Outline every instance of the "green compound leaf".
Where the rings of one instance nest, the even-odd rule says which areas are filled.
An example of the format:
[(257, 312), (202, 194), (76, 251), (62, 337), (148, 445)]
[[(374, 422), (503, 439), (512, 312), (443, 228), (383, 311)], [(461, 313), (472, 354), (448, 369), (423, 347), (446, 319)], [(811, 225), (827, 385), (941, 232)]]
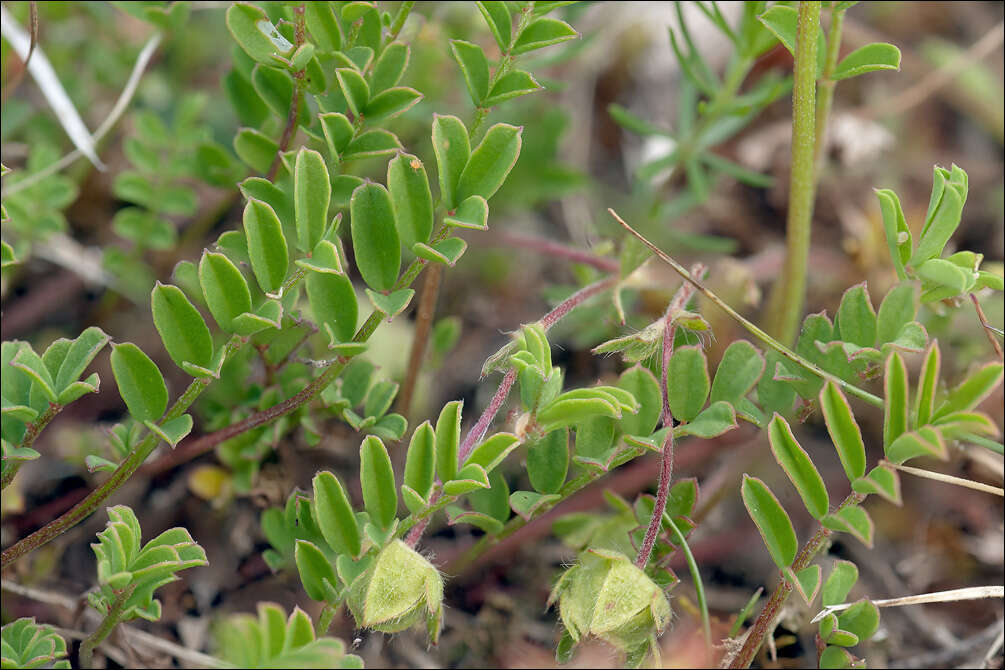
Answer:
[(316, 545), (306, 540), (298, 539), (295, 542), (295, 561), (305, 591), (312, 600), (323, 602), (328, 601), (338, 582), (335, 572), (330, 562)]
[(325, 541), (335, 553), (354, 557), (359, 555), (361, 548), (361, 537), (356, 516), (340, 482), (331, 472), (321, 471), (313, 478), (314, 505), (313, 509), (317, 524)]
[(272, 299), (264, 301), (256, 310), (243, 313), (233, 319), (234, 333), (244, 336), (249, 336), (266, 329), (273, 328), (277, 329), (281, 328), (281, 321), (283, 313), (283, 306), (279, 301)]
[(488, 477), (488, 475), (482, 466), (475, 464), (468, 464), (459, 470), (456, 476), (456, 478), (443, 484), (443, 493), (448, 496), (457, 496), (479, 490), (485, 490), (491, 487)]
[(485, 20), (500, 50), (506, 50), (510, 45), (512, 25), (512, 19), (505, 2), (480, 1), (475, 3)]
[(476, 107), (482, 106), (482, 101), (487, 97), (490, 75), (488, 61), (481, 47), (469, 42), (455, 39), (450, 41), (450, 46), (453, 57), (460, 67), (472, 101)]
[(915, 399), (914, 418), (914, 426), (918, 427), (929, 423), (934, 411), (935, 396), (939, 379), (941, 363), (941, 355), (938, 342), (933, 340), (926, 355), (919, 377), (917, 395)]
[(322, 131), (331, 154), (333, 161), (337, 161), (342, 153), (353, 139), (355, 133), (352, 124), (344, 114), (333, 112), (329, 112), (318, 115)]
[(899, 506), (902, 502), (899, 477), (894, 469), (885, 465), (879, 465), (874, 468), (864, 477), (852, 481), (852, 490), (858, 493), (867, 494), (876, 494)]
[(191, 415), (184, 414), (180, 416), (159, 425), (150, 420), (145, 421), (144, 425), (173, 448), (190, 433), (193, 426), (193, 421)]
[(66, 660), (67, 652), (66, 641), (50, 627), (37, 625), (34, 618), (24, 617), (2, 626), (2, 668), (33, 668), (40, 667), (62, 669), (69, 669), (72, 665)]
[(308, 252), (314, 249), (323, 236), (327, 222), (327, 215), (331, 194), (331, 185), (326, 164), (322, 156), (317, 152), (302, 147), (297, 154), (294, 169), (294, 205), (298, 247), (301, 251)]
[(294, 45), (284, 38), (270, 21), (263, 10), (249, 3), (235, 3), (229, 7), (226, 13), (226, 22), (228, 29), (240, 47), (254, 60), (269, 65), (276, 65), (274, 55), (285, 56), (292, 52)]
[(250, 128), (242, 128), (237, 133), (234, 140), (234, 149), (239, 158), (255, 171), (263, 174), (267, 173), (278, 151), (278, 144), (256, 129)]
[(61, 395), (76, 381), (111, 338), (98, 327), (89, 327), (82, 332), (69, 346), (57, 370), (53, 372), (54, 389)]
[(769, 443), (776, 460), (785, 472), (799, 493), (810, 514), (816, 519), (820, 519), (827, 514), (829, 506), (829, 497), (821, 476), (806, 452), (796, 440), (789, 425), (783, 417), (775, 413), (768, 426)]
[(898, 277), (902, 281), (906, 280), (905, 264), (909, 261), (912, 251), (912, 236), (904, 215), (900, 201), (895, 192), (889, 189), (881, 189), (876, 191), (880, 204), (886, 240)]
[(884, 449), (888, 450), (894, 441), (907, 430), (909, 413), (908, 380), (906, 367), (900, 354), (895, 351), (887, 359), (885, 367), (884, 384), (885, 396), (884, 419)]
[(134, 344), (130, 343), (112, 344), (111, 365), (120, 395), (124, 400), (131, 415), (140, 422), (157, 421), (166, 411), (168, 400), (168, 392), (161, 372), (150, 358)]
[(671, 356), (667, 373), (669, 406), (674, 418), (686, 423), (692, 421), (699, 413), (704, 406), (710, 390), (710, 383), (705, 355), (700, 346), (684, 346), (675, 350)]
[(758, 382), (765, 369), (765, 358), (752, 344), (745, 340), (737, 340), (726, 349), (716, 371), (708, 400), (713, 403), (720, 400), (736, 404), (749, 393)]
[(482, 104), (486, 107), (492, 107), (508, 100), (544, 89), (530, 73), (520, 70), (513, 70), (503, 75), (492, 87)]
[(229, 332), (235, 332), (234, 319), (240, 315), (251, 311), (251, 299), (248, 285), (244, 277), (235, 265), (222, 253), (204, 252), (199, 265), (199, 279), (207, 305), (210, 311), (220, 328)]
[(838, 309), (837, 319), (840, 331), (840, 340), (854, 344), (860, 347), (872, 347), (876, 340), (877, 324), (877, 318), (868, 293), (867, 284), (864, 282), (845, 291)]
[(400, 242), (396, 228), (392, 202), (388, 191), (380, 184), (367, 182), (357, 188), (353, 193), (350, 203), (351, 233), (357, 267), (365, 282), (376, 291), (392, 290), (397, 279), (401, 260)]
[(741, 489), (741, 494), (749, 515), (755, 523), (775, 564), (780, 568), (789, 567), (795, 558), (798, 546), (796, 536), (790, 520), (774, 495), (761, 480), (744, 474)]
[(186, 362), (205, 368), (211, 366), (214, 350), (211, 334), (201, 314), (178, 287), (157, 282), (151, 294), (151, 305), (154, 323), (169, 355), (179, 368)]
[(989, 363), (971, 375), (959, 385), (950, 391), (945, 400), (937, 407), (932, 416), (932, 420), (936, 421), (953, 413), (960, 412), (965, 412), (974, 408), (983, 400), (989, 396), (1001, 383), (1005, 367), (1000, 363)]
[(879, 70), (900, 70), (901, 52), (895, 45), (885, 43), (871, 43), (855, 50), (840, 61), (830, 77), (836, 81)]
[(904, 433), (897, 437), (885, 450), (887, 460), (899, 464), (916, 457), (928, 455), (944, 460), (948, 460), (948, 452), (942, 435), (940, 431), (930, 426), (923, 426), (915, 431)]
[(844, 560), (836, 560), (831, 572), (824, 584), (822, 591), (821, 602), (824, 607), (843, 603), (857, 581), (859, 573), (857, 566), (852, 562)]
[(858, 505), (848, 505), (822, 518), (821, 523), (827, 528), (837, 531), (849, 533), (868, 547), (872, 548), (874, 529), (874, 523), (863, 508)]
[(290, 108), (294, 93), (294, 84), (289, 72), (258, 64), (253, 69), (251, 78), (253, 87), (260, 97), (277, 117), (285, 119)]
[(343, 161), (355, 160), (380, 156), (392, 153), (401, 149), (401, 144), (397, 137), (388, 131), (380, 129), (374, 129), (361, 134), (347, 146), (342, 156)]
[(862, 435), (846, 397), (832, 382), (828, 381), (821, 391), (819, 400), (828, 430), (849, 481), (853, 481), (865, 475), (866, 461), (866, 454)]
[(522, 128), (500, 123), (491, 127), (477, 147), (473, 150), (458, 180), (454, 200), (461, 201), (473, 195), (479, 195), (488, 200), (501, 186), (515, 163), (520, 153)]
[(378, 293), (370, 289), (366, 289), (366, 293), (371, 302), (377, 310), (383, 312), (386, 317), (390, 319), (399, 314), (407, 307), (415, 293), (414, 289), (406, 288), (386, 294)]
[(413, 433), (407, 452), (404, 476), (404, 485), (410, 488), (423, 499), (427, 498), (432, 488), (433, 483), (436, 458), (435, 445), (435, 433), (428, 419), (418, 426)]
[(374, 64), (369, 83), (371, 92), (376, 95), (397, 85), (407, 67), (410, 54), (410, 48), (402, 42), (393, 42), (386, 47)]
[(460, 437), (461, 414), (464, 402), (459, 400), (447, 403), (440, 412), (436, 425), (435, 434), (436, 456), (436, 471), (441, 481), (446, 482), (456, 479), (458, 468), (458, 448)]
[(502, 432), (495, 434), (481, 442), (478, 446), (474, 448), (465, 462), (465, 466), (472, 464), (480, 465), (488, 473), (500, 464), (521, 442), (520, 438), (515, 434)]
[(470, 155), (470, 142), (468, 133), (462, 121), (455, 116), (442, 116), (434, 113), (432, 128), (432, 143), (437, 165), (441, 202), (450, 214), (459, 200), (457, 196), (457, 187)]
[(398, 509), (398, 489), (394, 483), (394, 472), (391, 468), (391, 459), (379, 438), (369, 434), (360, 446), (360, 477), (363, 487), (363, 503), (370, 515), (370, 519), (379, 523), (382, 528), (390, 528)]
[(338, 20), (332, 7), (329, 3), (312, 3), (305, 3), (304, 12), (306, 26), (311, 36), (321, 50), (329, 52), (342, 50), (343, 36)]
[(430, 245), (420, 243), (416, 243), (412, 248), (413, 253), (420, 258), (433, 262), (453, 267), (467, 249), (467, 244), (462, 238), (448, 238)]
[(557, 494), (564, 483), (567, 476), (569, 464), (569, 432), (566, 427), (547, 434), (539, 440), (529, 443), (527, 455), (527, 471), (531, 484), (537, 492), (544, 494)]
[(396, 228), (402, 244), (410, 248), (416, 243), (425, 243), (429, 241), (433, 226), (433, 206), (429, 183), (423, 163), (416, 156), (408, 154), (399, 154), (389, 162), (387, 174), (388, 189), (394, 212)]
[(859, 641), (869, 640), (878, 628), (880, 615), (877, 606), (867, 599), (863, 598), (855, 603), (849, 608), (837, 615), (839, 628), (849, 632), (858, 637)]
[(243, 220), (247, 241), (249, 256), (254, 274), (260, 286), (265, 293), (274, 293), (281, 287), (285, 278), (289, 259), (285, 237), (278, 217), (272, 207), (266, 203), (252, 198), (247, 202), (244, 212)]
[(315, 247), (310, 257), (296, 260), (297, 265), (311, 272), (338, 275), (346, 275), (338, 248), (329, 240), (321, 240)]
[(336, 68), (335, 75), (350, 110), (354, 116), (359, 116), (365, 109), (370, 97), (369, 86), (363, 77), (357, 70), (350, 68)]
[(517, 38), (511, 53), (517, 55), (577, 38), (579, 34), (567, 23), (558, 19), (543, 17), (535, 20), (527, 26)]
[(418, 103), (423, 97), (422, 93), (413, 88), (407, 87), (393, 87), (371, 97), (366, 106), (363, 115), (368, 121), (373, 122), (395, 117), (403, 113)]
[(917, 287), (912, 283), (901, 283), (894, 287), (883, 300), (878, 311), (876, 333), (876, 343), (878, 347), (896, 340), (904, 327), (916, 318), (918, 307), (918, 296)]
[(820, 590), (822, 579), (822, 568), (818, 565), (814, 564), (795, 573), (791, 568), (782, 569), (786, 578), (793, 586), (796, 591), (807, 605), (811, 604)]
[(716, 401), (703, 410), (690, 422), (678, 426), (675, 430), (675, 437), (690, 435), (707, 439), (719, 436), (737, 427), (735, 407), (725, 401)]
[(467, 198), (450, 214), (443, 219), (444, 225), (466, 229), (483, 230), (488, 230), (487, 221), (489, 210), (487, 201), (483, 197), (476, 195)]
[(844, 648), (837, 646), (827, 646), (821, 653), (819, 661), (819, 668), (829, 670), (834, 669), (851, 668), (855, 663), (854, 657)]
[(561, 499), (561, 496), (557, 494), (544, 494), (528, 491), (514, 491), (509, 498), (509, 503), (514, 512), (526, 521), (529, 521), (535, 517), (538, 510), (555, 502)]
[(25, 345), (14, 354), (11, 366), (24, 372), (32, 380), (30, 396), (26, 394), (25, 401), (32, 397), (30, 405), (36, 405), (34, 398), (36, 391), (41, 392), (48, 402), (56, 402), (58, 397), (54, 388), (54, 382), (50, 371), (41, 357), (33, 351), (29, 345)]
[(621, 422), (622, 429), (626, 434), (644, 436), (650, 435), (658, 424), (662, 408), (662, 398), (659, 384), (652, 372), (638, 364), (620, 375), (618, 386), (632, 394), (639, 404), (639, 409), (637, 413), (624, 415)]

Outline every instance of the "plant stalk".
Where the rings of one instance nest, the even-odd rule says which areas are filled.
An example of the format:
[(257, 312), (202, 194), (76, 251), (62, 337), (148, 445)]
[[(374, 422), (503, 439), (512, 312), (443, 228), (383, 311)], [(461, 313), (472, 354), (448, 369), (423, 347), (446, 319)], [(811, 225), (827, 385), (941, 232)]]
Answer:
[[(33, 422), (28, 425), (24, 436), (19, 445), (20, 448), (30, 448), (34, 443), (41, 432), (54, 417), (62, 410), (63, 406), (56, 403), (50, 402), (46, 411)], [(13, 480), (16, 476), (24, 461), (18, 461), (11, 466), (7, 472), (3, 474), (1, 488), (5, 489)]]
[(105, 640), (119, 622), (126, 604), (136, 588), (136, 584), (132, 583), (118, 593), (110, 609), (97, 629), (81, 643), (78, 660), (82, 668), (92, 668), (93, 651), (101, 642)]
[[(107, 480), (68, 511), (2, 552), (2, 567), (6, 567), (23, 555), (49, 542), (90, 515), (102, 503), (130, 478), (160, 442), (160, 438), (154, 433), (150, 433), (123, 461)], [(192, 381), (184, 392), (162, 418), (161, 425), (182, 415), (211, 381), (209, 378), (197, 378)], [(244, 344), (245, 338), (234, 335), (225, 346), (224, 358), (228, 357)]]
[(609, 208), (608, 212), (626, 229), (650, 249), (656, 256), (669, 265), (679, 274), (694, 286), (703, 295), (743, 326), (754, 336), (789, 360), (812, 373), (839, 386), (842, 390), (863, 400), (876, 407), (882, 408), (885, 404), (882, 399), (840, 378), (825, 371), (791, 350), (747, 319), (741, 315), (689, 273), (684, 267), (635, 230), (620, 217), (614, 210)]
[[(729, 664), (730, 668), (748, 668), (764, 641), (774, 628), (781, 609), (791, 593), (793, 586), (784, 576), (780, 576), (781, 581), (769, 600), (761, 611), (747, 634), (741, 649)], [(821, 525), (798, 553), (791, 567), (794, 573), (808, 567), (817, 554), (826, 547), (833, 532)], [(867, 496), (857, 493), (850, 493), (838, 507), (836, 512), (848, 506), (860, 504)]]
[(836, 81), (832, 77), (834, 71), (838, 65), (845, 9), (833, 9), (832, 13), (827, 45), (828, 49), (820, 82), (818, 86), (818, 96), (816, 108), (816, 127), (815, 154), (816, 178), (818, 179), (825, 155), (827, 126), (831, 109)]
[[(684, 282), (669, 303), (663, 319), (664, 325), (662, 348), (662, 362), (661, 381), (662, 403), (661, 423), (664, 427), (669, 428), (662, 447), (660, 469), (655, 507), (642, 545), (639, 550), (635, 563), (638, 568), (644, 569), (649, 560), (657, 537), (661, 529), (661, 521), (666, 507), (674, 465), (674, 441), (673, 418), (669, 402), (669, 369), (677, 328), (677, 316), (685, 307), (695, 290), (691, 284)], [(699, 263), (692, 267), (691, 274), (700, 277), (704, 276), (705, 266)]]
[(786, 346), (794, 345), (805, 304), (807, 277), (807, 268), (816, 185), (815, 177), (816, 113), (816, 61), (821, 3), (817, 1), (804, 1), (799, 3), (793, 95), (793, 115), (790, 188), (787, 224), (787, 252), (782, 274), (775, 283), (769, 304), (769, 332)]

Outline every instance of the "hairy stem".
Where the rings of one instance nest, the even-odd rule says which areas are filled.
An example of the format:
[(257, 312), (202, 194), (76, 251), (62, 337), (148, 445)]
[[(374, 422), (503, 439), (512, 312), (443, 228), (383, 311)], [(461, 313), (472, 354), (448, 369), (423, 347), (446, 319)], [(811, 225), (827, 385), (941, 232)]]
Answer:
[(443, 264), (434, 264), (429, 269), (426, 275), (416, 314), (415, 328), (406, 375), (403, 381), (401, 392), (398, 397), (398, 411), (406, 417), (410, 416), (413, 396), (425, 355), (430, 334), (438, 295), (443, 273)]
[(836, 80), (832, 79), (832, 75), (838, 64), (845, 9), (833, 9), (831, 16), (831, 21), (827, 42), (828, 48), (820, 83), (818, 87), (818, 96), (816, 108), (816, 124), (815, 157), (816, 175), (819, 176), (820, 168), (823, 163), (827, 126), (831, 109)]
[[(640, 548), (635, 563), (640, 569), (644, 569), (649, 560), (657, 537), (661, 529), (661, 522), (668, 498), (674, 463), (674, 442), (673, 417), (669, 402), (669, 369), (677, 328), (677, 316), (685, 307), (695, 290), (691, 284), (684, 282), (669, 303), (663, 319), (664, 323), (661, 378), (662, 406), (661, 421), (663, 426), (668, 429), (662, 448), (656, 503), (643, 543)], [(703, 278), (706, 269), (703, 264), (699, 263), (692, 266), (691, 275)]]
[[(16, 559), (56, 538), (94, 512), (101, 504), (130, 478), (160, 442), (160, 438), (154, 433), (149, 433), (123, 461), (107, 480), (68, 511), (2, 552), (2, 567), (6, 567)], [(162, 418), (161, 425), (182, 415), (211, 381), (208, 377), (193, 380), (188, 387)], [(235, 335), (226, 344), (225, 358), (232, 354), (244, 344), (245, 338)]]
[[(476, 423), (467, 433), (458, 450), (458, 466), (462, 465), (485, 433), (491, 422), (505, 402), (517, 376), (517, 370), (511, 367), (505, 375), (491, 401)], [(441, 496), (441, 492), (438, 488), (431, 498), (427, 507), (409, 516), (399, 525), (397, 534), (400, 538), (407, 532), (405, 543), (412, 547), (416, 546), (432, 516), (435, 512), (456, 500), (459, 496)], [(539, 322), (545, 330), (549, 329), (563, 317), (586, 300), (616, 283), (617, 276), (603, 279), (581, 289), (565, 300), (544, 316)]]
[[(761, 611), (745, 638), (743, 646), (730, 663), (729, 668), (748, 668), (766, 638), (773, 630), (782, 607), (792, 592), (793, 585), (782, 576), (781, 581), (769, 600)], [(833, 532), (820, 525), (816, 532), (798, 553), (791, 567), (794, 573), (808, 567), (817, 554), (826, 547)], [(857, 493), (851, 493), (838, 507), (836, 512), (848, 506), (860, 504), (867, 496)]]
[(110, 609), (97, 629), (81, 643), (78, 660), (82, 668), (91, 668), (94, 649), (114, 630), (122, 615), (124, 607), (136, 588), (137, 584), (133, 583), (118, 593)]
[(612, 209), (608, 209), (609, 213), (627, 230), (647, 246), (656, 256), (669, 265), (679, 274), (694, 286), (698, 291), (740, 324), (765, 344), (789, 360), (812, 373), (839, 386), (842, 390), (863, 400), (876, 407), (884, 407), (884, 400), (840, 378), (825, 371), (785, 346), (736, 311), (689, 273), (684, 267), (631, 227)]
[(769, 305), (770, 325), (769, 332), (785, 345), (790, 346), (795, 342), (805, 302), (808, 257), (815, 192), (816, 98), (816, 61), (821, 3), (817, 1), (804, 1), (799, 4), (795, 62), (790, 188), (787, 224), (787, 253), (782, 273), (774, 285)]
[[(285, 126), (278, 145), (278, 149), (266, 177), (267, 181), (274, 182), (279, 169), (282, 163), (282, 155), (286, 152), (295, 133), (297, 127), (303, 95), (304, 83), (304, 70), (294, 73), (295, 88)], [(306, 36), (304, 3), (300, 3), (294, 7), (295, 23), (295, 48), (299, 48), (304, 43)]]
[[(20, 443), (18, 448), (28, 448), (32, 447), (38, 436), (51, 420), (62, 410), (63, 406), (56, 403), (50, 402), (46, 411), (33, 422), (28, 424), (25, 434)], [(18, 461), (10, 466), (10, 467), (2, 476), (2, 484), (0, 488), (5, 488), (13, 481), (24, 461)]]
[(327, 634), (327, 632), (341, 604), (338, 602), (327, 602), (318, 616), (315, 626), (315, 637), (319, 638)]

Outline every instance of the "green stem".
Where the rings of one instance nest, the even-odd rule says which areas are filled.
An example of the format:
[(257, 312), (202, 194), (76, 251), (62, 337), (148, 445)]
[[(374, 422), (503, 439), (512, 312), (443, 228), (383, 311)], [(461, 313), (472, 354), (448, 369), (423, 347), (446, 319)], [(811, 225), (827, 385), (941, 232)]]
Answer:
[(315, 623), (315, 637), (319, 638), (327, 634), (327, 632), (340, 606), (339, 602), (327, 602), (320, 613), (318, 619)]
[[(533, 19), (532, 6), (528, 3), (521, 12), (516, 29), (513, 33), (509, 44), (502, 54), (498, 65), (489, 82), (487, 89), (490, 92), (499, 79), (511, 70), (515, 61), (515, 57), (511, 52), (517, 40)], [(478, 132), (489, 114), (491, 107), (484, 107), (480, 103), (477, 107), (475, 117), (469, 135), (472, 141), (476, 138)]]
[(823, 159), (826, 142), (826, 131), (831, 109), (836, 80), (832, 79), (832, 75), (838, 64), (844, 16), (846, 10), (842, 9), (833, 9), (828, 39), (828, 49), (820, 82), (818, 86), (818, 97), (816, 109), (816, 129), (815, 154), (816, 178), (818, 178)]
[[(39, 435), (46, 426), (61, 410), (64, 406), (50, 402), (47, 410), (34, 421), (27, 426), (25, 434), (18, 446), (21, 448), (31, 448)], [(2, 485), (0, 488), (5, 488), (12, 482), (24, 461), (18, 461), (12, 465), (2, 476)]]
[(789, 360), (816, 375), (835, 384), (848, 393), (857, 397), (876, 407), (884, 407), (883, 399), (853, 385), (843, 379), (825, 371), (785, 346), (737, 312), (714, 293), (708, 289), (675, 260), (625, 222), (614, 210), (609, 208), (608, 212), (626, 229), (650, 249), (656, 256), (669, 265), (685, 279), (695, 286), (698, 291), (740, 324), (761, 341)]
[[(525, 526), (531, 521), (538, 518), (564, 500), (606, 474), (601, 471), (591, 471), (583, 474), (567, 482), (558, 493), (559, 499), (551, 503), (545, 504), (538, 508), (531, 519), (525, 519), (518, 516), (511, 518), (500, 532), (495, 535), (485, 535), (467, 551), (448, 565), (443, 571), (448, 574), (455, 575), (462, 574), (483, 554), (492, 546), (512, 535)], [(634, 446), (626, 449), (613, 459), (609, 471), (617, 468), (643, 454), (646, 449)]]
[[(146, 438), (135, 447), (106, 481), (73, 507), (62, 515), (3, 551), (1, 565), (5, 567), (25, 554), (49, 542), (90, 515), (102, 503), (130, 478), (160, 442), (160, 438), (154, 433), (149, 433)], [(182, 415), (201, 393), (210, 382), (211, 378), (198, 378), (193, 380), (185, 391), (165, 414), (160, 423), (162, 425)], [(225, 346), (224, 358), (228, 357), (244, 344), (245, 339), (234, 334)]]
[(706, 643), (706, 653), (710, 655), (706, 660), (710, 660), (712, 648), (712, 643), (710, 625), (710, 620), (705, 592), (700, 572), (695, 558), (683, 534), (669, 515), (664, 510), (663, 515), (663, 521), (668, 524), (683, 552), (695, 587), (697, 601), (701, 615), (704, 636)]
[(114, 629), (122, 615), (124, 607), (136, 588), (136, 584), (132, 583), (118, 593), (111, 607), (99, 626), (92, 634), (81, 643), (78, 660), (81, 668), (90, 668), (92, 664), (93, 651)]
[[(729, 668), (748, 668), (766, 638), (772, 631), (782, 608), (792, 591), (794, 585), (782, 576), (781, 581), (769, 600), (761, 611), (748, 633), (741, 649), (730, 663)], [(797, 572), (808, 567), (817, 554), (827, 546), (833, 532), (821, 525), (797, 555), (791, 567), (793, 572)], [(857, 493), (852, 493), (839, 505), (835, 513), (848, 506), (860, 504), (867, 496)]]
[(783, 270), (774, 287), (769, 305), (771, 333), (783, 343), (790, 346), (795, 342), (805, 302), (807, 268), (816, 185), (814, 160), (816, 140), (816, 84), (817, 52), (821, 3), (817, 1), (804, 1), (799, 4), (793, 95), (793, 117), (789, 205), (787, 223), (787, 252)]

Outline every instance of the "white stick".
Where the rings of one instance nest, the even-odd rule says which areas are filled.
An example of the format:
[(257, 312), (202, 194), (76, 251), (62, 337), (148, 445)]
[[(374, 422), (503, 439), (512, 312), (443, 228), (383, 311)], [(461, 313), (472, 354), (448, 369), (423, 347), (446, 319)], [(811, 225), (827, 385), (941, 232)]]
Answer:
[[(870, 601), (878, 607), (892, 607), (916, 604), (921, 604), (989, 598), (1005, 598), (1005, 586), (983, 586), (979, 587), (972, 587), (908, 596), (899, 598)], [(856, 603), (844, 603), (825, 607), (810, 622), (817, 623), (829, 614), (845, 610), (851, 607)]]
[[(98, 157), (94, 149), (94, 143), (90, 133), (71, 101), (42, 48), (37, 45), (27, 65), (27, 69), (39, 87), (72, 142), (98, 169), (103, 171), (107, 168)], [(27, 59), (31, 44), (30, 36), (18, 23), (5, 7), (0, 6), (0, 31), (23, 61)]]

